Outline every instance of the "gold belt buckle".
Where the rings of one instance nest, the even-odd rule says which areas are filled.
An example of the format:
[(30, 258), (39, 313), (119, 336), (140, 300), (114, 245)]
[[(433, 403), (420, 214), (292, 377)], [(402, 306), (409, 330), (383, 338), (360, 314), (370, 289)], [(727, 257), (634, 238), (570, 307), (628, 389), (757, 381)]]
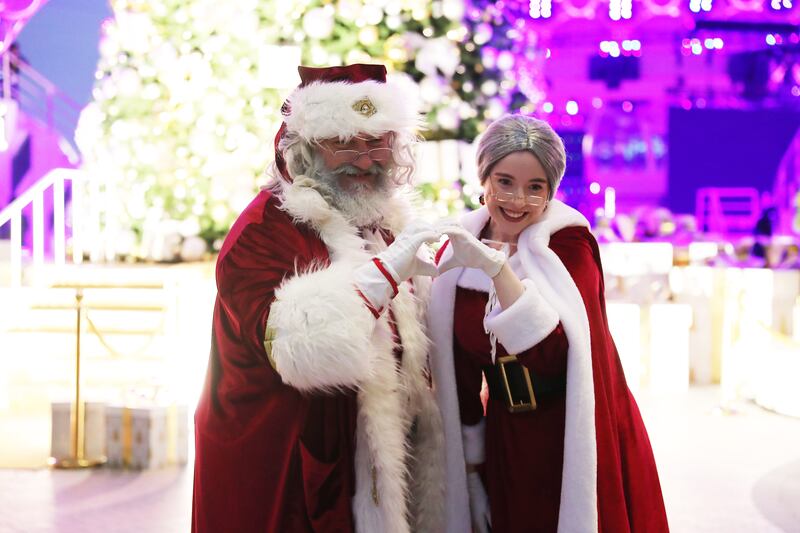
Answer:
[[(514, 413), (525, 412), (535, 410), (537, 406), (531, 380), (529, 371), (525, 366), (518, 362), (517, 356), (513, 354), (498, 358), (497, 363), (499, 365), (507, 400), (507, 404), (509, 412)], [(513, 362), (517, 362), (522, 370), (530, 400), (529, 402), (523, 400), (516, 402), (512, 394), (505, 365)]]

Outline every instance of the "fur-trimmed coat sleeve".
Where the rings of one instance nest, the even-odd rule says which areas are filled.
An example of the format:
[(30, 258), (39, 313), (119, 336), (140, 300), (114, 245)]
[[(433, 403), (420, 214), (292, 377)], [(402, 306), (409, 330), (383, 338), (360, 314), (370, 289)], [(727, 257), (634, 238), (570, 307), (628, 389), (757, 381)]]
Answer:
[(369, 358), (362, 348), (369, 342), (376, 321), (354, 288), (352, 281), (353, 265), (345, 261), (331, 262), (326, 248), (312, 232), (302, 226), (288, 223), (290, 219), (277, 209), (267, 206), (265, 214), (270, 220), (233, 229), (238, 233), (234, 244), (222, 251), (217, 270), (217, 279), (220, 301), (244, 339), (264, 353), (263, 363), (272, 364), (284, 383), (304, 391), (324, 390), (355, 386), (370, 374)]

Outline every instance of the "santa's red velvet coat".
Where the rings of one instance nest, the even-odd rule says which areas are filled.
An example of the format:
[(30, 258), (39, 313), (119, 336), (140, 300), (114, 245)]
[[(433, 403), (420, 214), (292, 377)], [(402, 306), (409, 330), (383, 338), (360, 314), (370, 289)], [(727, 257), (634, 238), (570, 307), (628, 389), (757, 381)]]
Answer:
[[(196, 452), (192, 531), (199, 533), (334, 532), (440, 532), (443, 500), (442, 424), (428, 380), (424, 304), (429, 286), (423, 278), (402, 284), (391, 305), (394, 328), (386, 311), (377, 321), (352, 286), (353, 269), (367, 262), (384, 244), (377, 231), (363, 236), (314, 190), (296, 183), (308, 181), (296, 177), (295, 184), (262, 191), (238, 218), (224, 244), (217, 263), (218, 294), (214, 313), (212, 347), (206, 385), (196, 413)], [(406, 202), (396, 197), (386, 212), (385, 229), (397, 233), (405, 222)]]
[[(472, 269), (454, 269), (434, 280), (428, 317), (433, 345), (432, 365), (434, 382), (445, 425), (447, 465), (446, 506), (447, 532), (458, 533), (470, 532), (465, 464), (486, 461), (486, 479), (495, 530), (504, 533), (530, 532), (567, 533), (661, 533), (669, 531), (652, 449), (638, 409), (628, 388), (607, 323), (602, 272), (598, 249), (584, 216), (559, 201), (552, 201), (543, 219), (523, 231), (510, 264), (523, 281), (525, 293), (506, 310), (496, 308), (485, 320), (486, 328), (497, 336), (499, 355), (515, 352), (532, 371), (548, 374), (566, 373), (566, 392), (543, 398), (540, 412), (509, 414), (499, 399), (490, 399), (487, 410), (488, 422), (478, 421), (476, 365), (488, 362), (488, 341), (475, 332), (476, 301), (486, 302), (475, 291), (488, 291), (488, 278)], [(461, 223), (477, 236), (489, 220), (484, 207), (465, 216)], [(460, 318), (474, 325), (460, 328), (453, 323)], [(471, 406), (459, 406), (459, 393)], [(454, 309), (457, 296), (461, 309)]]

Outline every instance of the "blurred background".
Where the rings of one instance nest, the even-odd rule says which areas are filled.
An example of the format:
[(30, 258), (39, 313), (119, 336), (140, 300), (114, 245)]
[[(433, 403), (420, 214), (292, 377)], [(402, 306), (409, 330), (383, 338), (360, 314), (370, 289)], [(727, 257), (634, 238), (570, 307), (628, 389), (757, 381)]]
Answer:
[(11, 0), (0, 3), (0, 504), (0, 532), (187, 531), (191, 520), (192, 415), (205, 377), (214, 294), (214, 258), (231, 223), (266, 180), (283, 100), (299, 82), (295, 67), (380, 62), (424, 104), (428, 126), (418, 150), (417, 186), (423, 215), (431, 219), (456, 215), (479, 205), (473, 143), (491, 121), (513, 111), (547, 119), (565, 140), (569, 163), (558, 196), (587, 216), (601, 245), (609, 319), (628, 382), (640, 403), (653, 443), (672, 529), (679, 532), (800, 532), (800, 181), (800, 11), (791, 0), (361, 0), (110, 0)]

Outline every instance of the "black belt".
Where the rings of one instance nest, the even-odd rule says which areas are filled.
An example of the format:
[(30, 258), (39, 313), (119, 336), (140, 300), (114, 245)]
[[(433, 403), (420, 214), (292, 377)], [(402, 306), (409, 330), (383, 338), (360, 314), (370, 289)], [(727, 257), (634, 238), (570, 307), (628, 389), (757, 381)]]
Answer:
[(521, 364), (515, 354), (497, 358), (496, 364), (482, 367), (491, 398), (498, 400), (505, 399), (506, 406), (511, 413), (530, 411), (536, 409), (536, 398), (564, 391), (566, 390), (566, 376), (561, 376), (554, 378), (544, 377), (531, 373), (528, 368)]

